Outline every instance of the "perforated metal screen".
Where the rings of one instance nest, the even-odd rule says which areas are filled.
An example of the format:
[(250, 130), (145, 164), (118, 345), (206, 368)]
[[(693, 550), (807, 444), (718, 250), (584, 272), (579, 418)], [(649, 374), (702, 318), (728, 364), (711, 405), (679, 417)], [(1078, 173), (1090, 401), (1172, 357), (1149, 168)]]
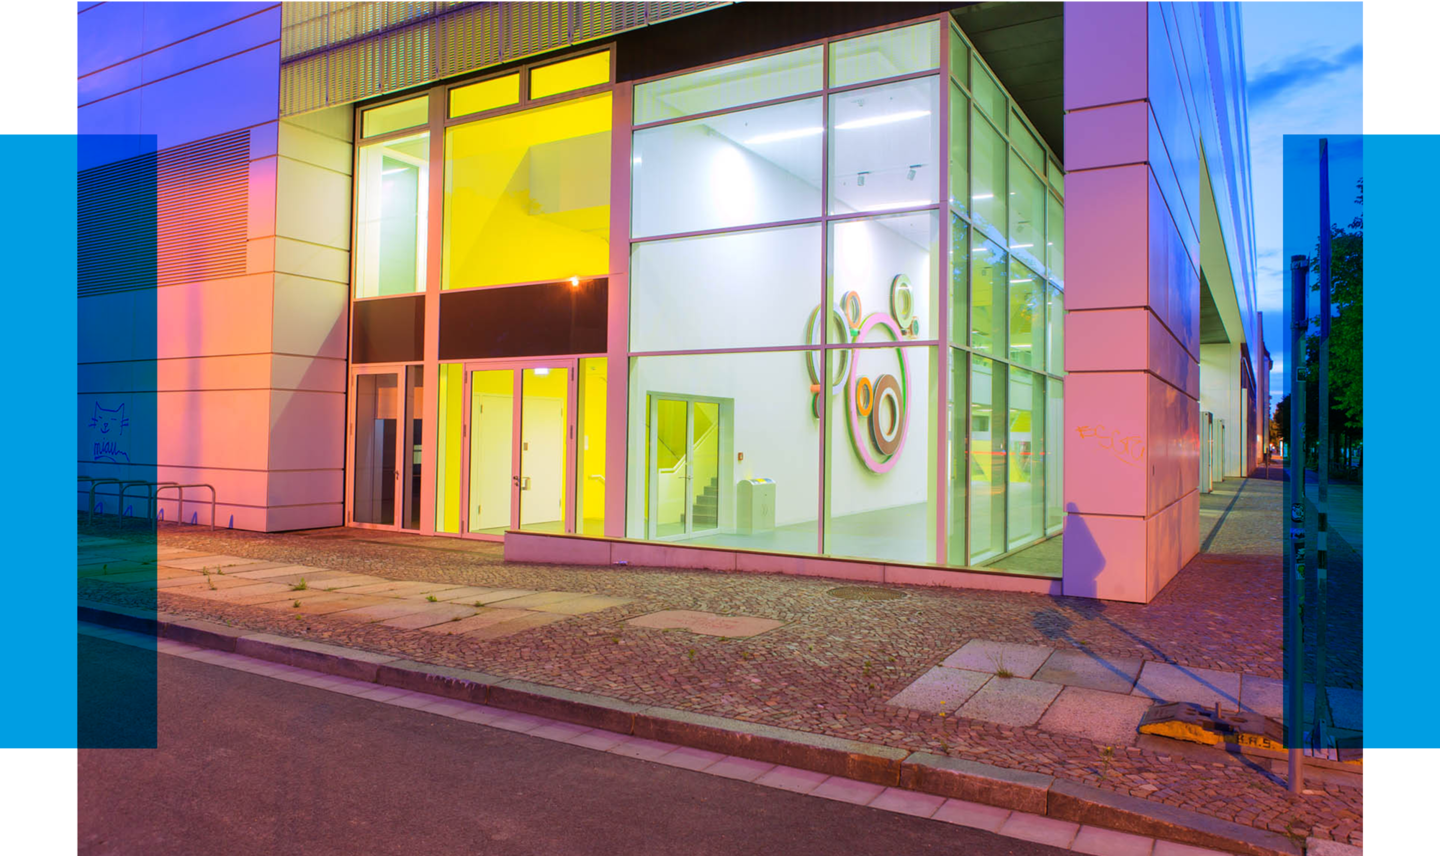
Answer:
[(441, 3), (395, 2), (297, 2), (283, 5), (281, 114), (290, 115), (356, 101), (596, 39), (727, 4), (723, 2), (537, 2)]

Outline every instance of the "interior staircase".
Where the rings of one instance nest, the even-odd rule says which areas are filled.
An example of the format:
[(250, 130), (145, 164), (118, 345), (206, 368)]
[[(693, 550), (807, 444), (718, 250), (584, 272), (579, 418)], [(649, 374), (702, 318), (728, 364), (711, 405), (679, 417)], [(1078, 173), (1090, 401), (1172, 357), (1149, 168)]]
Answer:
[(695, 532), (718, 528), (718, 478), (712, 478), (699, 495), (694, 498), (692, 527)]

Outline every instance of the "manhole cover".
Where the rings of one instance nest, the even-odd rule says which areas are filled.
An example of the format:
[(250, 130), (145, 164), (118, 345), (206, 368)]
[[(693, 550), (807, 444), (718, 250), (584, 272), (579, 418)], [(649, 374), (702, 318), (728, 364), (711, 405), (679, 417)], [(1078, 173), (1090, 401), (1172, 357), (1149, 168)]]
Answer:
[(844, 586), (828, 590), (828, 594), (841, 599), (863, 601), (882, 601), (899, 599), (906, 596), (901, 592), (879, 588), (857, 586)]

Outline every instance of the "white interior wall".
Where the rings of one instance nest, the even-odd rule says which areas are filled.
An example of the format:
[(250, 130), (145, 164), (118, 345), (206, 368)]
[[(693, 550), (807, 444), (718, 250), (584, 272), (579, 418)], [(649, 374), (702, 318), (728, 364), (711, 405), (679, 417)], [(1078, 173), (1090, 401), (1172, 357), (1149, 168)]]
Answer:
[(1238, 346), (1229, 343), (1201, 345), (1200, 383), (1201, 387), (1200, 410), (1213, 412), (1215, 420), (1224, 420), (1223, 477), (1228, 478), (1243, 476), (1243, 442), (1245, 434), (1243, 394), (1240, 378), (1240, 354)]

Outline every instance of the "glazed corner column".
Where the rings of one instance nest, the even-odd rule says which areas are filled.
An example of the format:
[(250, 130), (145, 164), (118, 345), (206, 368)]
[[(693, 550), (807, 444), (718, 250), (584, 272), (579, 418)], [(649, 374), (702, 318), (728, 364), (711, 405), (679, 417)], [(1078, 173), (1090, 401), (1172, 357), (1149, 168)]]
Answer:
[[(1156, 82), (1170, 58), (1169, 46), (1156, 44), (1157, 3), (1067, 3), (1065, 13), (1065, 136), (1067, 177), (1066, 402), (1065, 410), (1063, 588), (1064, 594), (1148, 603), (1198, 551), (1199, 257), (1194, 216), (1186, 211), (1172, 163), (1188, 156), (1168, 154), (1155, 118), (1166, 113), (1155, 101), (1179, 94)], [(1176, 135), (1191, 157), (1197, 157), (1194, 136)]]

